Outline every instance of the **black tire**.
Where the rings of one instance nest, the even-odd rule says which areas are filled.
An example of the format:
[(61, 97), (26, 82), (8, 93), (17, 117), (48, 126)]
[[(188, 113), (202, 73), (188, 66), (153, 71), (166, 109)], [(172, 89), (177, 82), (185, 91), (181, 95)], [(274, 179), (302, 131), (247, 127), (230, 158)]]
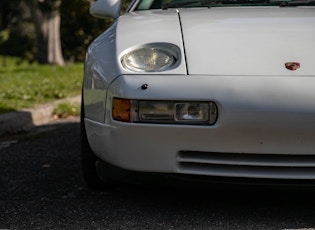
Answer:
[(96, 163), (99, 159), (95, 155), (92, 150), (89, 144), (87, 137), (84, 121), (85, 114), (84, 111), (84, 107), (83, 98), (82, 96), (81, 109), (81, 119), (80, 123), (81, 135), (81, 164), (83, 176), (84, 179), (89, 188), (98, 190), (101, 189), (105, 188), (106, 183), (100, 179), (99, 175), (98, 175), (96, 167)]

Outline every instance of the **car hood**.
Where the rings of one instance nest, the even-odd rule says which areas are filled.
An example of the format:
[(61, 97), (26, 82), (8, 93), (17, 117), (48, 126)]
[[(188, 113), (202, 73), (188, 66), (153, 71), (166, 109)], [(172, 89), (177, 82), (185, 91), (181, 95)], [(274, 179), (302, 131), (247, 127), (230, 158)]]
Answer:
[[(242, 7), (228, 7), (218, 8), (181, 10), (180, 15), (186, 54), (188, 70), (190, 74), (238, 75), (315, 75), (315, 8), (277, 8), (271, 7), (267, 8), (263, 7), (252, 8)], [(296, 62), (300, 63), (300, 69), (293, 71), (285, 68), (285, 63)]]
[[(183, 73), (203, 75), (247, 75), (251, 76), (266, 75), (299, 75), (310, 76), (315, 74), (315, 7), (292, 7), (288, 8), (270, 7), (214, 7), (209, 9), (205, 8), (157, 10), (136, 12), (120, 17), (117, 27), (117, 52), (121, 53), (133, 46), (157, 42), (169, 42), (178, 46), (182, 51), (182, 64), (171, 73)], [(285, 63), (300, 63), (300, 68), (296, 70), (289, 70), (285, 67)]]

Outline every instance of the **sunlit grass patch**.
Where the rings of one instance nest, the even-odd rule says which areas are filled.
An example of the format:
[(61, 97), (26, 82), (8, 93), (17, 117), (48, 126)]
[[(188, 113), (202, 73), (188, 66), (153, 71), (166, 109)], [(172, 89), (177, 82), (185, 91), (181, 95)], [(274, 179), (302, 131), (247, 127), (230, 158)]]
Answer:
[(17, 110), (24, 108), (33, 108), (35, 105), (73, 96), (79, 95), (81, 92), (81, 87), (83, 76), (83, 63), (69, 64), (62, 66), (43, 65), (23, 63), (17, 64), (18, 59), (14, 58), (8, 58), (0, 57), (0, 113)]
[(54, 117), (59, 118), (66, 118), (70, 116), (79, 116), (80, 114), (80, 104), (76, 103), (59, 103), (54, 109), (53, 113)]

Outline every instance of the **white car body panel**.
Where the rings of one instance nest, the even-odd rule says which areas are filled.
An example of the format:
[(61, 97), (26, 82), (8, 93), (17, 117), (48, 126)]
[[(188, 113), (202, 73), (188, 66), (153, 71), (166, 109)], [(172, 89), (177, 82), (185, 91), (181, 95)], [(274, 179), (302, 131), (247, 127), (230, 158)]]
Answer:
[[(303, 81), (297, 78), (269, 77), (260, 77), (254, 78), (230, 76), (159, 76), (155, 78), (139, 75), (137, 76), (122, 76), (113, 83), (110, 90), (115, 96), (144, 99), (151, 98), (166, 100), (170, 98), (177, 100), (210, 100), (216, 102), (219, 108), (219, 118), (215, 126), (166, 125), (125, 123), (113, 121), (110, 115), (112, 111), (108, 108), (107, 124), (101, 124), (91, 121), (87, 121), (91, 144), (95, 153), (102, 159), (110, 163), (129, 170), (153, 172), (178, 173), (186, 173), (180, 169), (178, 162), (178, 153), (183, 150), (196, 151), (203, 151), (211, 153), (221, 153), (289, 154), (314, 155), (315, 141), (315, 103), (314, 78), (302, 77)], [(141, 91), (138, 86), (144, 82), (148, 82), (149, 90)], [(190, 173), (212, 175), (211, 172), (195, 172)], [(301, 87), (308, 92), (305, 94), (298, 90)], [(166, 93), (161, 94), (162, 87)], [(269, 175), (271, 179), (277, 175)], [(315, 167), (314, 162), (308, 162)], [(246, 177), (253, 177), (249, 173)], [(293, 177), (289, 173), (286, 177)], [(235, 177), (240, 176), (234, 172)]]
[[(315, 26), (314, 7), (302, 8), (256, 7), (258, 8), (236, 7), (219, 7), (208, 9), (182, 9), (180, 13), (183, 29), (183, 34), (189, 74), (240, 75), (247, 75), (251, 76), (262, 75), (314, 75), (315, 71)], [(301, 68), (294, 72), (287, 70), (283, 64), (287, 62), (301, 62)]]
[[(176, 10), (165, 11), (132, 13), (121, 16), (111, 27), (97, 38), (90, 46), (87, 52), (85, 66), (85, 71), (84, 88), (86, 89), (84, 92), (85, 108), (86, 117), (95, 121), (104, 122), (105, 114), (105, 101), (108, 85), (118, 76), (122, 74), (132, 74), (121, 66), (120, 60), (122, 55), (132, 48), (140, 45), (158, 42), (166, 42), (174, 44), (179, 47), (182, 53), (181, 58), (180, 65), (175, 69), (163, 72), (165, 74), (187, 74), (186, 67), (185, 58), (178, 15)], [(150, 74), (161, 74), (153, 72)], [(153, 26), (156, 30), (151, 30)]]
[[(166, 11), (159, 10), (153, 11), (142, 11), (135, 13), (135, 12), (121, 16), (118, 20), (117, 32), (120, 36), (117, 37), (117, 45), (116, 49), (118, 56), (118, 62), (120, 62), (120, 58), (129, 50), (134, 47), (140, 46), (145, 44), (167, 42), (175, 45), (179, 47), (181, 51), (181, 62), (179, 66), (175, 69), (164, 71), (163, 74), (186, 74), (186, 67), (184, 51), (182, 38), (180, 24), (178, 16), (177, 10), (171, 9)], [(122, 68), (121, 71), (122, 74), (130, 74), (130, 71), (126, 70)], [(150, 74), (162, 74), (157, 72), (153, 72)]]
[(107, 89), (112, 80), (116, 78), (119, 74), (120, 67), (118, 65), (117, 60), (112, 57), (116, 55), (115, 45), (116, 43), (116, 22), (114, 25), (101, 35), (92, 43), (87, 51), (85, 63), (84, 73), (83, 92), (83, 100), (85, 107), (85, 117), (100, 122), (104, 122), (105, 110), (105, 101), (106, 97)]
[[(117, 19), (113, 26), (93, 43), (87, 53), (84, 84), (85, 122), (88, 140), (93, 151), (100, 159), (121, 168), (134, 171), (172, 173), (236, 177), (286, 179), (315, 179), (315, 36), (315, 7), (286, 8), (270, 7), (224, 7), (207, 9), (203, 8), (195, 9), (138, 11), (126, 14)], [(111, 116), (112, 108), (111, 102), (114, 97), (140, 100), (207, 101), (215, 102), (219, 110), (217, 123), (212, 126), (128, 123), (114, 121)], [(166, 42), (179, 46), (182, 55), (180, 64), (177, 68), (161, 72), (132, 72), (123, 68), (120, 62), (122, 55), (131, 48), (146, 44)], [(251, 162), (250, 168), (258, 166), (259, 169), (233, 170), (225, 165), (235, 167), (248, 164), (247, 160), (239, 161), (229, 157), (224, 160), (224, 167), (211, 168), (215, 161), (199, 153), (213, 154), (259, 155), (267, 157), (259, 161)], [(294, 71), (285, 68), (285, 62), (301, 62), (301, 68)], [(288, 160), (281, 162), (274, 161), (274, 156), (297, 157), (297, 162)], [(182, 157), (182, 151), (197, 153), (195, 157)], [(277, 168), (285, 165), (285, 170), (278, 173)], [(265, 166), (271, 170), (260, 171), (261, 166)], [(146, 90), (140, 89), (143, 84), (149, 85)]]

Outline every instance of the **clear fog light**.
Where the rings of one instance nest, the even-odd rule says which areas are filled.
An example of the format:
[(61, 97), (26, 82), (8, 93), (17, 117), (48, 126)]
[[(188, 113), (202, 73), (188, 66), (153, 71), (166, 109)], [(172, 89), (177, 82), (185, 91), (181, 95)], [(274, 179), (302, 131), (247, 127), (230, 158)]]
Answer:
[(139, 101), (139, 122), (164, 123), (169, 123), (194, 124), (214, 124), (217, 119), (217, 108), (215, 104), (211, 102), (179, 102), (157, 101)]
[(209, 104), (207, 103), (202, 103), (204, 104), (198, 103), (180, 103), (175, 105), (176, 107), (176, 120), (179, 121), (193, 121), (193, 120), (197, 121), (201, 121), (205, 122), (208, 121), (209, 115)]
[(176, 116), (175, 118), (176, 122), (192, 123), (209, 124), (214, 124), (217, 118), (217, 108), (214, 103), (210, 102), (186, 102), (184, 103), (178, 103), (175, 105), (176, 109)]

